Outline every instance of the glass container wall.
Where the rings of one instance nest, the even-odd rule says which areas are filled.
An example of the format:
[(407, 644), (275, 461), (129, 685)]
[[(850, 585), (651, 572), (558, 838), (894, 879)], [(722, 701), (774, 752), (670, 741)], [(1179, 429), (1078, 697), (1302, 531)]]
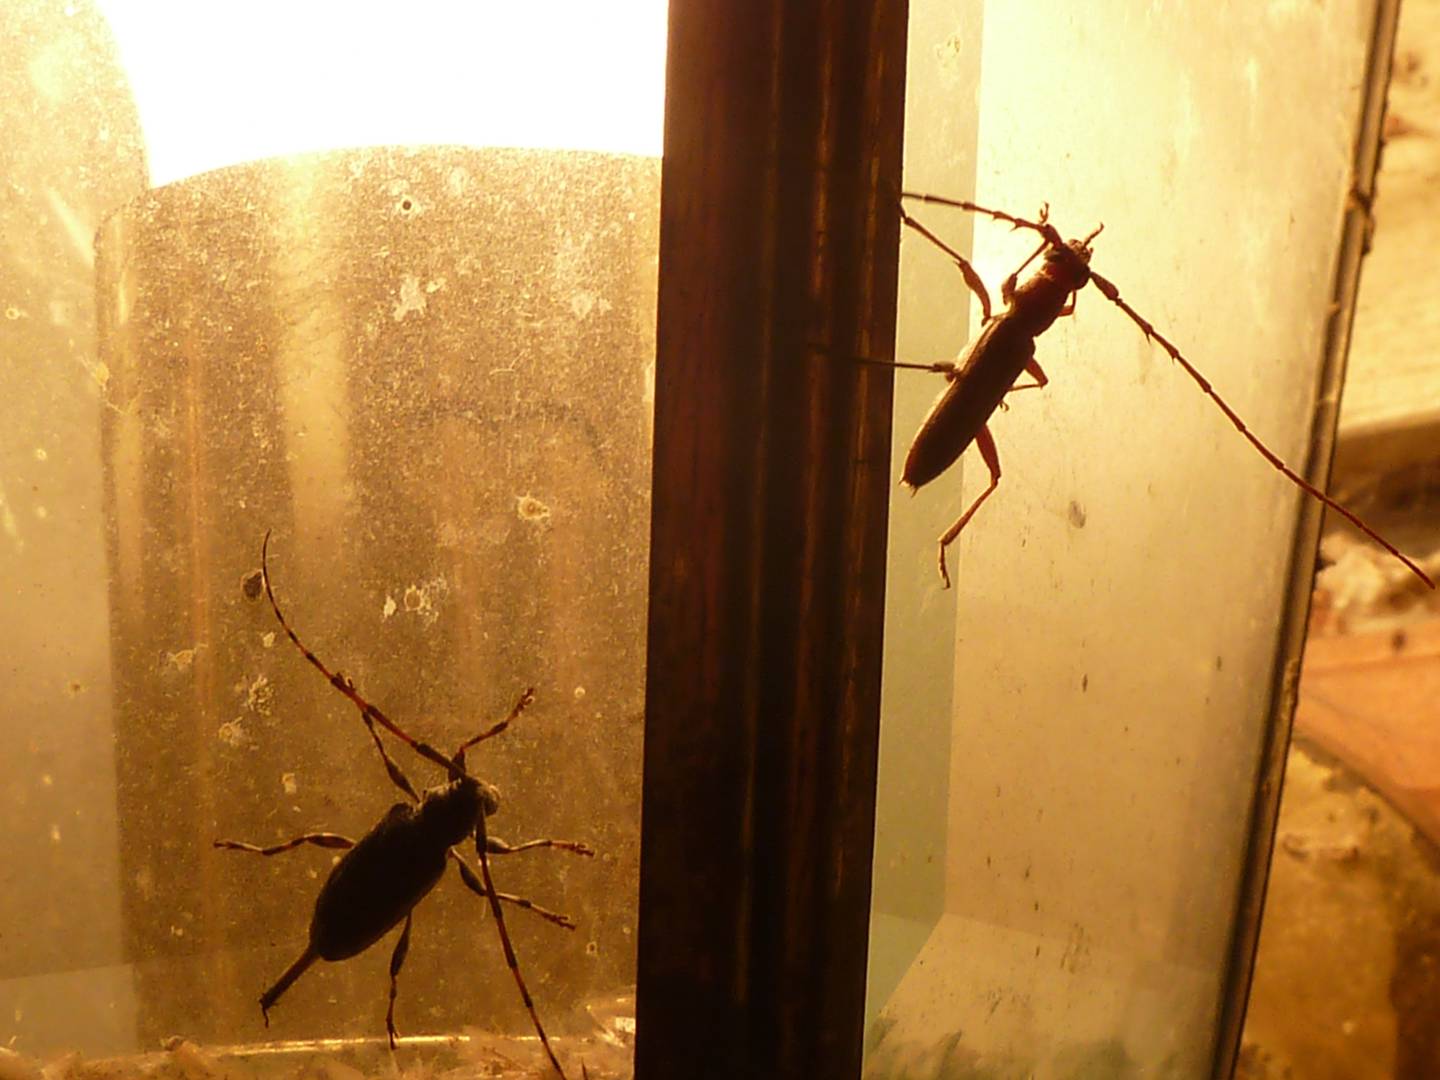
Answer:
[[(546, 4), (548, 39), (522, 30), (511, 14), (483, 28), (466, 12), (470, 48), (411, 6), (378, 45), (359, 42), (378, 12), (345, 9), (343, 34), (327, 36), (323, 11), (281, 21), (254, 12), (232, 36), (186, 36), (219, 6), (174, 11), (163, 42), (135, 20), (155, 16), (155, 6), (22, 0), (0, 11), (0, 118), (8, 184), (0, 200), (0, 576), (13, 638), (6, 684), (0, 1015), (13, 1069), (73, 1053), (128, 1056), (188, 1041), (288, 1062), (277, 1050), (383, 1046), (392, 937), (345, 964), (318, 963), (271, 1008), (267, 1030), (256, 1000), (302, 952), (315, 896), (338, 853), (309, 844), (269, 858), (214, 847), (221, 838), (273, 845), (316, 830), (358, 838), (405, 796), (388, 777), (355, 708), (291, 645), (259, 587), (261, 540), (268, 532), (272, 585), (294, 630), (401, 728), (447, 751), (504, 715), (527, 686), (535, 701), (506, 733), (470, 750), (467, 767), (500, 791), (492, 833), (511, 842), (555, 837), (585, 842), (594, 858), (551, 849), (495, 858), (497, 888), (575, 920), (570, 931), (507, 902), (507, 925), (541, 1017), (577, 1073), (575, 1040), (587, 1040), (591, 1076), (628, 1071), (632, 1039), (664, 5), (621, 5), (608, 21), (595, 5)], [(542, 1060), (485, 904), (453, 869), (417, 910), (394, 1016), (402, 1035), (442, 1041), (471, 1030), (467, 1053), (512, 1069)], [(390, 752), (416, 789), (444, 780), (444, 773), (391, 739)], [(580, 31), (598, 21), (630, 33), (637, 56), (608, 84), (589, 64), (615, 64), (625, 36)], [(467, 72), (508, 72), (507, 92), (460, 93)], [(338, 115), (358, 101), (386, 119), (367, 134)], [(179, 91), (137, 65), (171, 63)], [(218, 103), (221, 90), (240, 88), (238, 114)], [(160, 123), (146, 105), (187, 103)], [(620, 107), (640, 82), (650, 107)], [(199, 174), (178, 157), (190, 131)], [(627, 136), (587, 117), (628, 120)]]
[[(628, 993), (633, 977), (649, 429), (659, 168), (654, 159), (437, 148), (340, 152), (232, 167), (155, 190), (111, 218), (99, 238), (101, 360), (110, 372), (104, 424), (123, 915), (136, 968), (141, 1045), (179, 1029), (207, 1042), (263, 1035), (255, 999), (302, 949), (314, 890), (334, 854), (309, 846), (269, 860), (211, 847), (222, 836), (268, 846), (317, 829), (357, 837), (405, 795), (390, 782), (354, 707), (292, 647), (256, 579), (266, 533), (273, 590), (302, 642), (409, 734), (449, 751), (505, 715), (527, 686), (536, 698), (508, 732), (470, 751), (468, 767), (502, 792), (490, 831), (512, 842), (551, 837), (588, 842), (598, 859), (547, 850), (493, 860), (499, 887), (571, 916), (582, 928), (569, 933), (516, 908), (507, 921), (536, 996), (562, 1031), (589, 1005)], [(396, 1015), (410, 1032), (451, 1032), (468, 1024), (529, 1030), (484, 909), (454, 875), (418, 911)], [(363, 1037), (384, 1030), (387, 947), (351, 962), (317, 967), (271, 1010), (269, 1038)], [(445, 781), (445, 774), (392, 741), (392, 755), (418, 788)]]
[[(1315, 509), (1250, 447), (1191, 379), (1095, 288), (1083, 289), (1075, 311), (1035, 343), (1049, 386), (1017, 395), (991, 421), (1004, 473), (998, 489), (950, 551), (955, 589), (943, 592), (938, 576), (909, 600), (898, 587), (887, 614), (898, 641), (938, 603), (954, 612), (953, 704), (893, 649), (887, 657), (874, 954), (866, 1076), (1208, 1076), (1247, 963), (1238, 913), (1267, 839), (1274, 743), (1289, 722), (1294, 608), (1309, 583)], [(979, 89), (911, 112), (908, 143), (943, 138), (954, 112), (978, 113), (975, 200), (1032, 219), (1045, 207), (1064, 236), (1083, 236), (1102, 223), (1091, 263), (1192, 360), (1258, 435), (1302, 473), (1324, 470), (1323, 448), (1334, 419), (1333, 345), (1348, 318), (1340, 291), (1361, 117), (1370, 96), (1374, 4), (1165, 5), (988, 2), (981, 31), (912, 43), (912, 54), (978, 51)], [(973, 227), (975, 263), (998, 305), (999, 284), (1033, 249), (1032, 236), (939, 207), (911, 207), (918, 218), (958, 244)], [(972, 450), (963, 467), (895, 507), (895, 518), (969, 503), (990, 479)], [(916, 886), (910, 909), (935, 915), (922, 945), (879, 936), (901, 901), (885, 892), (892, 859)], [(906, 187), (966, 197), (965, 176), (953, 165), (930, 170), (911, 150)], [(901, 338), (938, 318), (931, 283), (902, 283)], [(912, 232), (905, 251), (958, 298), (966, 286), (950, 261)], [(896, 581), (934, 562), (934, 542), (899, 535), (890, 552)], [(912, 738), (927, 747), (944, 728), (944, 774), (896, 769)], [(896, 380), (929, 380), (938, 393), (939, 376), (900, 372)], [(916, 821), (888, 834), (904, 808)]]

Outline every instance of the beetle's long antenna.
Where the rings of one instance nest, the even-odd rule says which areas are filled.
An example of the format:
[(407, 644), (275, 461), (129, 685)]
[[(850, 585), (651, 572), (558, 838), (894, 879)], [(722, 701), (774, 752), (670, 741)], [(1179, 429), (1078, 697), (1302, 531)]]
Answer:
[(1299, 475), (1257, 437), (1214, 389), (1212, 385), (1179, 351), (1177, 347), (1156, 330), (1154, 326), (1125, 301), (1114, 284), (1092, 270), (1089, 278), (1103, 294), (1135, 323), (1147, 338), (1157, 343), (1171, 358), (1183, 368), (1233, 425), (1269, 463), (1303, 491), (1340, 514), (1397, 559), (1430, 588), (1435, 589), (1435, 582), (1413, 561), (1366, 523), (1359, 516)]
[[(265, 592), (276, 618), (293, 644), (312, 665), (324, 675), (331, 685), (354, 703), (374, 738), (373, 723), (378, 723), (417, 753), (443, 768), (454, 778), (464, 775), (448, 757), (427, 743), (415, 739), (401, 729), (378, 708), (363, 698), (357, 691), (349, 678), (338, 672), (333, 672), (302, 642), (286, 620), (274, 595), (268, 570), (268, 544), (271, 532), (267, 529), (262, 544), (262, 578)], [(393, 781), (414, 798), (415, 794), (408, 781), (402, 782), (396, 775), (398, 768), (385, 751), (377, 736), (376, 740)]]
[(463, 758), (466, 750), (481, 742), (500, 734), (508, 728), (534, 700), (535, 688), (527, 687), (505, 718), (462, 743), (452, 758), (463, 770)]
[(504, 916), (491, 874), (486, 850), (487, 846), (485, 815), (483, 809), (477, 816), (475, 839), (485, 894), (490, 906), (495, 922), (507, 965), (510, 969), (538, 1036), (555, 1071), (562, 1080), (566, 1080), (565, 1074), (551, 1046), (530, 993), (521, 973), (516, 955), (504, 921)]

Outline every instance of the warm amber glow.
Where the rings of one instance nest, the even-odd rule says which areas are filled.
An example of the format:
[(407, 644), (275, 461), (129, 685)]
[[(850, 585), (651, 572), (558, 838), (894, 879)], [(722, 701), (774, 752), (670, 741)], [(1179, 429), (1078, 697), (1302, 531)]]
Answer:
[(424, 0), (401, 3), (259, 0), (238, 4), (106, 0), (101, 6), (114, 31), (136, 97), (147, 143), (152, 184), (156, 186), (222, 166), (284, 154), (388, 144), (449, 144), (599, 150), (659, 155), (661, 140), (667, 0), (539, 0), (467, 3)]

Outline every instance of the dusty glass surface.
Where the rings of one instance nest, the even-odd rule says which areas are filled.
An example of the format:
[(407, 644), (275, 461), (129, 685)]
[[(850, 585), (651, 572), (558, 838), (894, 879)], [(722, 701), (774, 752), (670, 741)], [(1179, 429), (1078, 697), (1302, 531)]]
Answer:
[[(1039, 339), (1036, 355), (1052, 383), (1018, 397), (991, 421), (1004, 471), (1000, 486), (952, 550), (956, 589), (943, 595), (936, 577), (912, 614), (891, 606), (891, 622), (922, 616), (933, 594), (955, 610), (954, 703), (947, 725), (948, 794), (943, 821), (943, 913), (892, 992), (873, 984), (867, 1077), (1209, 1076), (1263, 741), (1274, 706), (1272, 690), (1301, 496), (1240, 438), (1198, 388), (1092, 287), (1080, 293), (1077, 313)], [(977, 201), (1031, 217), (1047, 202), (1062, 233), (1081, 236), (1103, 221), (1092, 264), (1179, 345), (1274, 450), (1306, 468), (1374, 15), (1371, 4), (1174, 5), (1006, 3), (985, 4), (983, 35), (955, 45), (980, 51)], [(1031, 238), (975, 222), (976, 265), (993, 292), (1031, 249)], [(964, 237), (962, 215), (929, 209), (916, 213), (943, 235)], [(934, 317), (904, 283), (901, 328)], [(910, 169), (907, 187), (946, 190), (950, 176)], [(965, 503), (989, 478), (973, 456), (965, 459)], [(933, 539), (891, 553), (933, 569)], [(964, 289), (954, 268), (932, 251), (929, 272)], [(903, 777), (894, 777), (880, 799), (905, 801), (913, 796)], [(911, 113), (908, 141), (927, 138), (927, 120)], [(948, 500), (959, 482), (951, 475), (934, 484)], [(877, 878), (895, 848), (877, 849)], [(887, 729), (885, 746), (908, 736)]]
[[(627, 994), (633, 982), (650, 410), (659, 170), (655, 160), (554, 152), (410, 149), (339, 152), (234, 167), (155, 190), (112, 218), (100, 235), (101, 360), (110, 371), (104, 431), (116, 679), (122, 899), (137, 977), (141, 1045), (179, 1030), (204, 1042), (266, 1037), (254, 1000), (300, 952), (315, 889), (333, 854), (308, 847), (269, 860), (210, 848), (217, 836), (268, 845), (317, 829), (357, 836), (398, 798), (353, 706), (294, 650), (254, 586), (263, 532), (273, 528), (270, 571), (282, 605), (303, 642), (410, 734), (448, 750), (503, 716), (527, 685), (537, 698), (510, 731), (470, 753), (469, 770), (499, 787), (503, 802), (489, 829), (512, 842), (548, 837), (584, 841), (603, 854), (594, 860), (548, 850), (492, 860), (498, 887), (572, 916), (581, 928), (568, 933), (515, 909), (507, 921), (529, 983), (552, 1029), (586, 1031), (585, 1012)], [(484, 911), (454, 876), (421, 905), (395, 1015), (408, 1033), (529, 1027)], [(316, 966), (271, 1009), (269, 1038), (308, 1039), (383, 1033), (388, 944), (351, 961)], [(397, 760), (419, 785), (440, 782), (444, 773), (398, 747)]]
[[(276, 593), (303, 640), (406, 730), (447, 750), (503, 715), (527, 685), (536, 701), (507, 733), (469, 753), (468, 767), (502, 793), (490, 832), (513, 842), (551, 836), (592, 844), (596, 858), (542, 850), (493, 860), (497, 887), (574, 918), (573, 933), (511, 908), (506, 920), (536, 1005), (568, 1067), (602, 1077), (629, 1069), (633, 975), (659, 164), (655, 158), (561, 151), (376, 146), (236, 165), (146, 192), (145, 146), (111, 35), (87, 4), (23, 2), (0, 11), (6, 173), (0, 296), (5, 425), (0, 447), (0, 571), (11, 603), (12, 665), (0, 701), (7, 724), (0, 1027), (14, 1075), (73, 1051), (88, 1057), (181, 1047), (135, 1068), (235, 1075), (342, 1063), (382, 1068), (391, 935), (355, 960), (314, 966), (262, 1018), (256, 1000), (303, 948), (314, 898), (336, 852), (309, 846), (268, 858), (211, 847), (220, 836), (269, 845), (314, 829), (359, 837), (399, 798), (355, 711), (289, 643), (253, 585), (267, 528)], [(418, 908), (396, 1007), (404, 1064), (526, 1072), (543, 1062), (485, 906), (452, 871)], [(392, 753), (419, 788), (443, 774), (392, 742)]]

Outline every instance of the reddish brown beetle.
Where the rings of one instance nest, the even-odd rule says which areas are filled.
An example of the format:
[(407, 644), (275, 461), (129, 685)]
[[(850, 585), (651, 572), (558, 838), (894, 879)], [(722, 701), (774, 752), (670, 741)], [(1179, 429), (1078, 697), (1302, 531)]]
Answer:
[[(917, 364), (895, 362), (894, 366), (944, 373), (948, 384), (923, 420), (906, 456), (900, 483), (916, 490), (944, 473), (973, 442), (978, 448), (990, 474), (990, 484), (939, 539), (939, 570), (946, 588), (950, 585), (945, 552), (998, 485), (1001, 474), (998, 452), (986, 423), (1010, 392), (1044, 386), (1049, 381), (1035, 359), (1035, 340), (1059, 318), (1073, 313), (1075, 293), (1090, 282), (1189, 374), (1245, 438), (1273, 466), (1305, 492), (1335, 510), (1400, 561), (1431, 589), (1435, 583), (1418, 565), (1347, 508), (1301, 477), (1257, 437), (1178, 349), (1122, 298), (1116, 285), (1090, 268), (1091, 245), (1100, 227), (1083, 240), (1064, 241), (1042, 210), (1038, 220), (1028, 220), (964, 200), (907, 192), (900, 197), (975, 212), (1040, 234), (1040, 245), (1001, 285), (1004, 309), (993, 315), (987, 290), (971, 263), (900, 206), (901, 221), (935, 245), (953, 260), (982, 305), (983, 328), (957, 361)], [(1038, 256), (1043, 256), (1040, 268), (1018, 286), (1018, 275)], [(1023, 371), (1035, 381), (1016, 385)]]

